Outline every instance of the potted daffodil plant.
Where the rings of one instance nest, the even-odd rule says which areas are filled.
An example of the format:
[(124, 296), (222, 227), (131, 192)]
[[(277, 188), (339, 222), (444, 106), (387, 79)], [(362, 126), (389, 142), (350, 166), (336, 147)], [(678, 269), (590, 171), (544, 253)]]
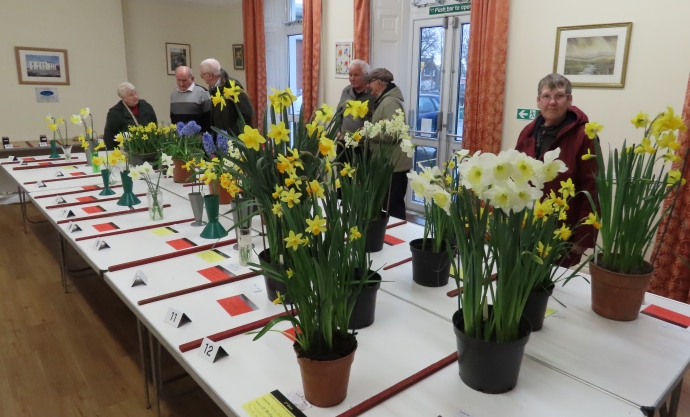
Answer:
[(599, 211), (593, 206), (591, 220), (599, 229), (601, 244), (595, 248), (594, 257), (589, 265), (592, 278), (592, 308), (597, 314), (613, 320), (630, 321), (637, 318), (645, 293), (653, 274), (653, 266), (644, 259), (650, 249), (661, 219), (668, 214), (670, 207), (660, 213), (660, 209), (665, 198), (678, 190), (685, 182), (679, 170), (669, 170), (668, 164), (681, 159), (676, 153), (680, 148), (676, 135), (687, 130), (680, 116), (675, 114), (673, 108), (669, 107), (651, 120), (647, 113), (640, 112), (630, 121), (635, 127), (642, 130), (642, 141), (629, 147), (625, 141), (622, 148), (608, 151), (608, 159), (604, 157), (597, 133), (604, 128), (594, 121), (586, 125), (586, 133), (594, 141), (598, 168), (596, 180)]

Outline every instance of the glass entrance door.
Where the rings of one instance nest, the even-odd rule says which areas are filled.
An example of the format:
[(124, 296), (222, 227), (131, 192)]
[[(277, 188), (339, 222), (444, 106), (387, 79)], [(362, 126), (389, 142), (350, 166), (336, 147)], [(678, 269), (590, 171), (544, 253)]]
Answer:
[[(465, 15), (413, 21), (413, 52), (411, 90), (409, 95), (411, 104), (407, 122), (411, 127), (412, 142), (417, 145), (413, 158), (414, 168), (417, 172), (421, 171), (420, 163), (426, 167), (432, 167), (446, 160), (451, 153), (462, 148), (462, 138), (467, 57), (469, 41), (469, 15)], [(423, 198), (414, 194), (410, 187), (407, 194), (407, 208), (423, 212)]]

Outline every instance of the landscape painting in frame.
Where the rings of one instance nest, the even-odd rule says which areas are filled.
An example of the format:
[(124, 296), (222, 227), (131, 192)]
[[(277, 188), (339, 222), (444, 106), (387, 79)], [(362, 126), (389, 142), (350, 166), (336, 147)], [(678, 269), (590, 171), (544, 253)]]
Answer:
[(557, 35), (554, 65), (554, 72), (566, 76), (572, 83), (573, 87), (607, 87), (620, 88), (624, 87), (627, 68), (627, 63), (632, 23), (623, 23), (581, 26), (561, 27), (557, 28)]
[(31, 47), (15, 47), (15, 56), (17, 68), (19, 84), (61, 85), (70, 85), (69, 75), (68, 60), (67, 50), (63, 49), (35, 48)]
[(175, 75), (175, 69), (180, 66), (190, 66), (191, 58), (191, 46), (187, 44), (166, 43), (167, 74), (170, 75)]

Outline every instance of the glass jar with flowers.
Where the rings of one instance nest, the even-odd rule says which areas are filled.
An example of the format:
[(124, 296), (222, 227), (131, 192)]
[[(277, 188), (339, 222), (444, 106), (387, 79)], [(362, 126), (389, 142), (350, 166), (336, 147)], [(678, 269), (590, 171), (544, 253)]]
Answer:
[(675, 152), (681, 147), (677, 140), (677, 132), (687, 130), (680, 116), (675, 114), (670, 106), (666, 111), (658, 114), (654, 119), (650, 119), (648, 114), (640, 112), (630, 122), (637, 128), (643, 130), (641, 143), (628, 146), (625, 141), (622, 148), (609, 151), (608, 158), (604, 158), (598, 134), (604, 127), (596, 122), (587, 123), (585, 131), (594, 142), (596, 155), (584, 155), (596, 158), (598, 169), (596, 180), (599, 209), (594, 208), (589, 220), (599, 228), (601, 244), (595, 248), (593, 260), (589, 264), (592, 277), (592, 308), (597, 314), (613, 320), (630, 321), (637, 318), (648, 285), (653, 274), (653, 266), (644, 259), (650, 249), (661, 219), (669, 213), (670, 207), (659, 212), (664, 199), (672, 193), (677, 193), (681, 185), (686, 183), (678, 169), (667, 171), (667, 164), (681, 159)]
[(142, 179), (146, 182), (148, 189), (147, 195), (149, 214), (151, 221), (162, 220), (164, 217), (163, 210), (164, 206), (163, 201), (163, 194), (159, 189), (160, 179), (165, 171), (165, 176), (172, 176), (174, 165), (171, 157), (163, 152), (157, 162), (158, 168), (158, 174), (157, 179), (154, 175), (156, 172), (153, 167), (147, 162), (139, 166), (130, 167), (129, 177), (135, 180)]
[[(72, 115), (70, 119), (72, 123), (79, 125), (83, 125), (84, 129), (84, 135), (79, 135), (78, 139), (86, 155), (86, 160), (91, 166), (94, 173), (100, 172), (100, 165), (93, 162), (92, 158), (99, 155), (95, 149), (98, 145), (98, 135), (93, 128), (93, 117), (88, 107), (80, 109), (79, 115)], [(90, 125), (87, 125), (87, 118), (90, 118)]]

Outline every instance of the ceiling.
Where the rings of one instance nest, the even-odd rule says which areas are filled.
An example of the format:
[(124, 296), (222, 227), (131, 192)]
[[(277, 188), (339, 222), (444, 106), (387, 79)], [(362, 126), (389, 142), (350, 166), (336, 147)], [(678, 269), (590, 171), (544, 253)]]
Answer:
[[(238, 5), (242, 3), (242, 0), (157, 0), (155, 1), (160, 3), (177, 4), (194, 4), (212, 6), (227, 6)], [(151, 1), (149, 0), (133, 0), (136, 1)]]

